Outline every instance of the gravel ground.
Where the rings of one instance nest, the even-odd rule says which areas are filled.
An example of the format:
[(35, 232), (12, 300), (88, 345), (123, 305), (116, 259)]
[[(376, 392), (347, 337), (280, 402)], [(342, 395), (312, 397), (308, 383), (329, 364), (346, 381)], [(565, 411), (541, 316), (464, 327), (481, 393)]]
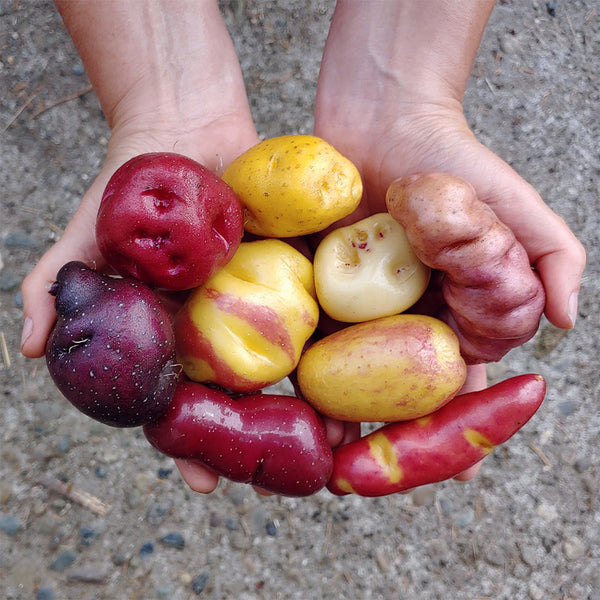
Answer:
[[(188, 490), (170, 461), (153, 452), (138, 430), (116, 430), (97, 424), (71, 408), (51, 384), (42, 360), (26, 360), (18, 352), (22, 312), (19, 282), (58, 236), (102, 163), (109, 134), (81, 64), (51, 2), (31, 0), (0, 0), (0, 137), (2, 146), (0, 252), (1, 431), (0, 466), (0, 597), (11, 599), (307, 599), (600, 599), (599, 435), (600, 425), (597, 355), (600, 254), (598, 243), (599, 217), (600, 12), (597, 0), (552, 2), (500, 0), (492, 17), (473, 70), (466, 101), (467, 116), (478, 136), (532, 182), (555, 211), (562, 215), (588, 249), (588, 266), (581, 295), (577, 328), (567, 335), (543, 323), (536, 338), (488, 369), (492, 381), (528, 371), (544, 374), (550, 386), (545, 404), (523, 430), (486, 460), (480, 476), (466, 484), (451, 482), (421, 488), (411, 494), (375, 499), (337, 498), (324, 491), (308, 499), (262, 498), (245, 486), (222, 482), (215, 493), (203, 497)], [(259, 132), (264, 136), (312, 132), (311, 112), (321, 51), (332, 10), (332, 2), (232, 0), (222, 2), (224, 15), (238, 47)]]

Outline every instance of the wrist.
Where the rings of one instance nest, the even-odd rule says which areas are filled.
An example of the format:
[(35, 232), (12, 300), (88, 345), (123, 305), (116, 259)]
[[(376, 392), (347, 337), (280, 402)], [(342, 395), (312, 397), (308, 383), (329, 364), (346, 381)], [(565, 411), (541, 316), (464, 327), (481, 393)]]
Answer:
[(348, 85), (348, 79), (353, 80), (354, 92), (373, 100), (389, 98), (390, 102), (401, 100), (408, 102), (441, 102), (453, 100), (461, 104), (472, 66), (486, 24), (494, 5), (494, 0), (466, 0), (460, 3), (449, 0), (398, 0), (394, 2), (366, 2), (359, 0), (338, 0), (325, 49), (322, 71), (330, 78), (335, 70), (327, 67), (328, 62), (339, 70), (338, 78)]

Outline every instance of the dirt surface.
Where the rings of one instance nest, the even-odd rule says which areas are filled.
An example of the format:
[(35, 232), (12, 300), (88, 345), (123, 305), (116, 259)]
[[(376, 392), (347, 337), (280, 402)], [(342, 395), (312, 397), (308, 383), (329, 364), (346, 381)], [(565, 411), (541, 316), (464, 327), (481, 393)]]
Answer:
[[(531, 371), (545, 375), (549, 388), (546, 402), (524, 429), (486, 460), (481, 475), (468, 484), (448, 482), (403, 495), (375, 499), (337, 498), (324, 491), (308, 499), (262, 498), (245, 486), (223, 482), (209, 497), (189, 491), (170, 461), (154, 453), (138, 430), (116, 430), (97, 424), (71, 408), (50, 383), (43, 360), (27, 360), (18, 353), (22, 313), (19, 283), (61, 232), (102, 163), (109, 133), (81, 64), (51, 2), (29, 0), (0, 0), (0, 204), (0, 384), (0, 597), (8, 599), (301, 599), (600, 599), (599, 497), (600, 429), (598, 361), (600, 277), (599, 220), (600, 9), (596, 0), (500, 2), (492, 17), (473, 70), (466, 101), (468, 119), (480, 139), (514, 166), (570, 225), (588, 249), (588, 267), (580, 300), (577, 328), (566, 335), (543, 323), (537, 337), (489, 369), (491, 380)], [(223, 13), (238, 47), (259, 132), (264, 136), (312, 132), (311, 113), (320, 56), (332, 10), (331, 2), (230, 0), (222, 3)]]

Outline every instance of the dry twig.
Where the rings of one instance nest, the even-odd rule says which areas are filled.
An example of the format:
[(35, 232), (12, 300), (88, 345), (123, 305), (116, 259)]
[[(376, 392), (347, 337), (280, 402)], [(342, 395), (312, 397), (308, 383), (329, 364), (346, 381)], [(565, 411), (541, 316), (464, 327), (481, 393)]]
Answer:
[(81, 90), (58, 99), (50, 104), (43, 106), (34, 112), (31, 118), (34, 119), (43, 113), (59, 105), (70, 101), (78, 98), (88, 93), (93, 89), (91, 84), (90, 84)]
[(71, 483), (66, 483), (48, 474), (44, 474), (38, 478), (37, 482), (50, 490), (59, 494), (87, 508), (96, 514), (102, 516), (106, 514), (110, 508), (110, 506), (88, 492), (75, 487)]

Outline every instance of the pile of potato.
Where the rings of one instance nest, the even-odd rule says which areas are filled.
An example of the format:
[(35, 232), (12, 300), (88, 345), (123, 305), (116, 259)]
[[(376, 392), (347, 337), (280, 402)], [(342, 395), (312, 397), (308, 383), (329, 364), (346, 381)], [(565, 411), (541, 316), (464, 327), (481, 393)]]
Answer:
[[(314, 136), (289, 135), (263, 141), (237, 158), (219, 178), (189, 158), (170, 153), (141, 154), (121, 167), (108, 184), (98, 214), (96, 233), (99, 248), (119, 277), (99, 273), (81, 263), (69, 263), (62, 268), (51, 291), (56, 297), (57, 321), (47, 343), (47, 365), (58, 387), (73, 404), (90, 416), (115, 426), (142, 426), (149, 443), (171, 457), (198, 460), (222, 476), (280, 494), (296, 496), (310, 495), (326, 486), (335, 494), (383, 495), (448, 478), (466, 469), (516, 432), (535, 412), (545, 396), (545, 383), (539, 375), (523, 375), (479, 392), (457, 395), (466, 380), (467, 364), (495, 360), (536, 333), (544, 303), (543, 289), (520, 244), (467, 183), (454, 176), (435, 172), (418, 173), (391, 183), (386, 199), (387, 211), (351, 223), (364, 191), (357, 168), (328, 143)], [(383, 422), (387, 425), (365, 437), (331, 449), (323, 417), (349, 422)], [(261, 390), (288, 376), (294, 381), (298, 398), (265, 393)], [(431, 281), (440, 282), (442, 298), (433, 314), (424, 311)]]

